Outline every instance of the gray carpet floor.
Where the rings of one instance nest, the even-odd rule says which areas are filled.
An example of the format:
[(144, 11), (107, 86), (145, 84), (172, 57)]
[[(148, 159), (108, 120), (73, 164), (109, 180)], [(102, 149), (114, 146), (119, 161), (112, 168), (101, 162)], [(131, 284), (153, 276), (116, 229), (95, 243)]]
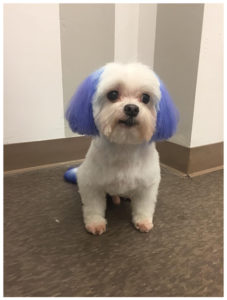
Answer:
[(108, 202), (107, 216), (108, 222), (108, 230), (103, 236), (93, 236), (85, 231), (82, 219), (80, 198), (75, 185), (64, 182), (63, 174), (69, 165), (54, 167), (5, 176), (4, 185), (4, 297), (46, 297), (57, 296), (66, 297), (103, 296), (130, 297), (157, 296), (161, 297), (206, 296), (223, 296), (223, 171), (218, 171), (191, 179), (178, 176), (166, 169), (162, 169), (162, 177), (154, 221), (154, 229), (149, 233), (140, 233), (131, 225), (130, 201), (123, 201), (119, 207)]

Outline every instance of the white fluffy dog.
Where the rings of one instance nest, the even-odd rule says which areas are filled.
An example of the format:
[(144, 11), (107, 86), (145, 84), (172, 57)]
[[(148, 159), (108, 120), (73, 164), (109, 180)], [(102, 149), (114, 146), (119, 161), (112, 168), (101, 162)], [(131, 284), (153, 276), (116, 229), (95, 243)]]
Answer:
[(78, 169), (70, 170), (71, 174), (75, 171), (83, 206), (83, 214), (85, 226), (90, 233), (100, 235), (106, 231), (107, 222), (105, 218), (106, 202), (106, 194), (111, 195), (115, 203), (120, 203), (120, 197), (126, 197), (131, 199), (132, 215), (132, 221), (136, 228), (142, 232), (149, 232), (153, 226), (153, 218), (160, 180), (160, 173), (159, 156), (155, 146), (155, 141), (169, 138), (174, 134), (178, 120), (178, 113), (164, 85), (153, 71), (148, 67), (139, 63), (123, 64), (109, 63), (86, 78), (73, 97), (67, 111), (66, 116), (72, 130), (79, 133), (94, 136), (85, 159)]

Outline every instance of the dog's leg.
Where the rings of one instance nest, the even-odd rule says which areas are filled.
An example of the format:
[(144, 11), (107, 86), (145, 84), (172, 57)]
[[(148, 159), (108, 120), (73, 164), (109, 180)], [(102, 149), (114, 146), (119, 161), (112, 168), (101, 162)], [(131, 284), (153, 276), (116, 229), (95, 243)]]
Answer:
[(139, 231), (144, 232), (149, 232), (153, 227), (153, 215), (155, 210), (155, 206), (156, 202), (159, 183), (157, 183), (150, 188), (140, 192), (136, 193), (131, 197), (132, 213), (132, 221), (134, 225)]
[(121, 201), (120, 197), (118, 196), (112, 196), (112, 200), (115, 205), (120, 205)]
[(81, 198), (83, 206), (83, 215), (84, 219), (85, 227), (87, 230), (89, 232), (96, 235), (100, 235), (106, 231), (106, 226), (107, 222), (105, 218), (106, 203), (106, 199), (105, 194), (104, 192), (86, 188), (84, 189), (80, 189)]

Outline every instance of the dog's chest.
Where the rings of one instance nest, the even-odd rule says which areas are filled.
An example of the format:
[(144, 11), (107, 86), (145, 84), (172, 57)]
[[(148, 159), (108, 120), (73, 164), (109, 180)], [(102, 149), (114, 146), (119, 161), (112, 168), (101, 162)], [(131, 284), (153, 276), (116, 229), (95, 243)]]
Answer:
[(160, 173), (158, 154), (153, 144), (137, 146), (126, 146), (105, 144), (101, 139), (97, 139), (92, 145), (88, 155), (86, 167), (87, 171), (90, 175), (91, 180), (106, 192), (112, 195), (128, 196), (136, 190), (145, 188), (151, 185), (156, 176)]
[(148, 179), (146, 176), (146, 171), (141, 165), (141, 163), (116, 161), (115, 164), (111, 164), (104, 170), (103, 177), (103, 187), (105, 191), (111, 195), (129, 196), (130, 193), (140, 188), (144, 188), (149, 184)]

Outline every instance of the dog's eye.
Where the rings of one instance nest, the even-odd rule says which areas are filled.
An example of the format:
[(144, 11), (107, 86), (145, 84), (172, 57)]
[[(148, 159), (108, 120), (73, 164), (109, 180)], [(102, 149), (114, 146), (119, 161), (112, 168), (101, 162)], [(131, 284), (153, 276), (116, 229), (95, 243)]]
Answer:
[(119, 92), (115, 90), (111, 91), (107, 93), (107, 97), (110, 101), (114, 101), (117, 100), (119, 96)]
[(149, 95), (144, 93), (143, 95), (142, 93), (142, 98), (141, 99), (143, 103), (147, 104), (150, 100), (150, 96)]

